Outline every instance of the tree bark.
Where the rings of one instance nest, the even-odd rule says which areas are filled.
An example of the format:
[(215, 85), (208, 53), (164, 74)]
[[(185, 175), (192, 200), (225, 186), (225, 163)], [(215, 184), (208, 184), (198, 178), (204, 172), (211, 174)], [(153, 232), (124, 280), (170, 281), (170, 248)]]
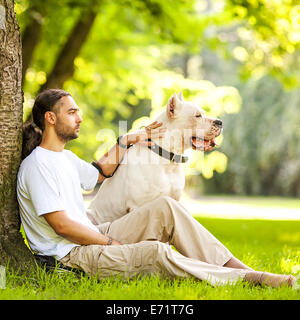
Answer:
[(40, 87), (40, 91), (49, 88), (62, 88), (65, 81), (66, 81), (72, 77), (74, 73), (74, 60), (79, 54), (82, 47), (85, 42), (94, 22), (97, 15), (97, 10), (92, 10), (85, 15), (79, 18), (78, 22), (73, 29), (68, 39), (60, 53), (56, 61), (55, 65), (47, 79), (46, 83)]
[(22, 119), (23, 113), (22, 106), (23, 102), (22, 81), (22, 66), (21, 41), (19, 28), (14, 11), (14, 0), (0, 0), (0, 264), (6, 266), (8, 262), (11, 268), (24, 271), (31, 271), (35, 265), (33, 256), (25, 244), (22, 236), (19, 230), (20, 226), (19, 211), (16, 193), (16, 181), (18, 169), (21, 161), (22, 133)]

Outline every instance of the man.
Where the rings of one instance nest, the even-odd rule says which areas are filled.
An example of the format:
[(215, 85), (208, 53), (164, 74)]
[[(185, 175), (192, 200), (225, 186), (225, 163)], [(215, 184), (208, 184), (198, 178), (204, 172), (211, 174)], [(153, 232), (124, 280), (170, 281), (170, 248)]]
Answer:
[[(118, 139), (118, 143), (105, 155), (93, 165), (82, 160), (70, 151), (64, 149), (66, 142), (79, 136), (79, 129), (82, 121), (79, 108), (69, 93), (55, 88), (43, 92), (36, 98), (32, 113), (34, 122), (24, 128), (23, 159), (18, 175), (17, 192), (23, 226), (31, 249), (40, 255), (51, 256), (68, 266), (78, 268), (101, 279), (113, 275), (118, 275), (124, 278), (153, 273), (171, 277), (192, 277), (202, 280), (206, 280), (213, 285), (235, 282), (241, 279), (257, 284), (264, 283), (271, 286), (292, 285), (294, 281), (293, 277), (254, 271), (235, 258), (220, 242), (199, 223), (176, 201), (167, 197), (160, 198), (114, 221), (95, 226), (87, 219), (81, 189), (92, 190), (96, 184), (111, 176), (117, 168), (118, 164), (131, 144), (139, 143), (145, 145), (151, 145), (151, 137), (161, 137), (165, 132), (160, 123), (153, 123), (144, 129), (128, 133)], [(172, 244), (178, 251), (171, 249)]]

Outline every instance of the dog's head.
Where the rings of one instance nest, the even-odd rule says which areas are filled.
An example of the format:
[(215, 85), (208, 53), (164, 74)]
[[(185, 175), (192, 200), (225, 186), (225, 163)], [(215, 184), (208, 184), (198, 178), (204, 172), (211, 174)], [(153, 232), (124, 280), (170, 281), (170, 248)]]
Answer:
[(172, 144), (178, 152), (180, 147), (182, 151), (191, 147), (196, 150), (209, 151), (215, 147), (216, 143), (215, 138), (221, 134), (222, 130), (222, 121), (218, 119), (209, 118), (205, 116), (205, 112), (198, 106), (194, 103), (190, 102), (184, 100), (182, 93), (176, 94), (176, 93), (169, 99), (166, 110), (166, 116), (164, 120), (164, 124), (168, 131), (166, 134), (166, 139), (174, 140)]

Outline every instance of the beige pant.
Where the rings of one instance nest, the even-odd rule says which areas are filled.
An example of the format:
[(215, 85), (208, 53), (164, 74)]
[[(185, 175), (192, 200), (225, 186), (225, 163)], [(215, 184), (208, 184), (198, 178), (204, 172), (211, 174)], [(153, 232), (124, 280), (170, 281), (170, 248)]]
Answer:
[[(94, 245), (78, 246), (73, 248), (68, 255), (60, 261), (68, 266), (79, 268), (91, 275), (96, 275), (99, 279), (117, 275), (123, 278), (130, 278), (136, 275), (157, 274), (171, 278), (176, 277), (191, 277), (207, 281), (213, 285), (220, 285), (229, 282), (233, 283), (244, 277), (247, 271), (243, 269), (226, 268), (222, 266), (233, 256), (228, 249), (217, 240), (214, 236), (192, 217), (180, 203), (168, 197), (161, 197), (112, 222), (104, 223), (98, 226), (100, 232), (120, 241), (123, 245), (117, 246)], [(171, 245), (175, 246), (176, 252)]]

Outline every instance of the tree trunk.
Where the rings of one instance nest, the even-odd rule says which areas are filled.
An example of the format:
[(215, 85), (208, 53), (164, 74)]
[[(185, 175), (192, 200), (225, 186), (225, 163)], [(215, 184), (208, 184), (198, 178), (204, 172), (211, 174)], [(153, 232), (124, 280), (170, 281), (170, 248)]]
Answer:
[(22, 119), (23, 113), (22, 106), (23, 102), (22, 81), (22, 64), (21, 43), (19, 27), (15, 17), (13, 0), (0, 0), (0, 264), (6, 266), (8, 262), (10, 267), (16, 270), (29, 271), (35, 266), (33, 256), (26, 246), (19, 230), (20, 226), (18, 202), (16, 196), (16, 179), (18, 170), (21, 160), (22, 134)]
[(73, 29), (68, 39), (58, 57), (56, 60), (56, 64), (48, 77), (46, 83), (40, 87), (40, 91), (49, 88), (62, 88), (65, 81), (69, 79), (73, 76), (74, 70), (74, 60), (79, 54), (81, 48), (85, 42), (88, 35), (92, 27), (97, 14), (97, 10), (92, 10), (85, 15), (79, 18), (78, 22)]

